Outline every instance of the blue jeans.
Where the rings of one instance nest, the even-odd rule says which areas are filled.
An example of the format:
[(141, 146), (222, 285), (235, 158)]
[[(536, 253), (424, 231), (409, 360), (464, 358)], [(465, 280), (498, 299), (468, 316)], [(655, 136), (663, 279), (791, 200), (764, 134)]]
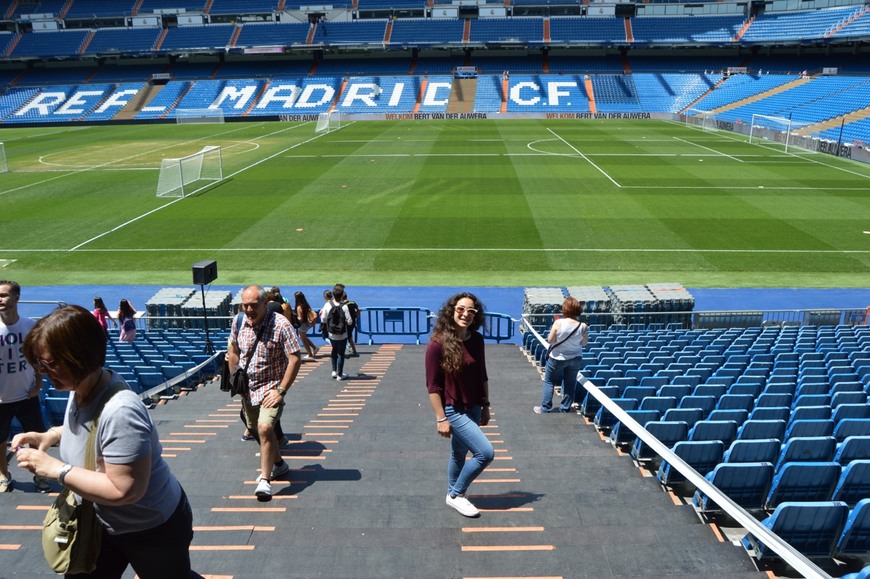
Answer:
[[(470, 485), (494, 459), (494, 451), (493, 447), (479, 426), (482, 408), (478, 405), (465, 409), (448, 405), (445, 408), (445, 414), (450, 423), (452, 432), (451, 441), (451, 454), (448, 466), (448, 492), (451, 496), (464, 495)], [(472, 455), (470, 459), (466, 459), (469, 451)]]
[(343, 374), (343, 370), (345, 361), (345, 356), (347, 344), (347, 338), (338, 340), (329, 339), (332, 347), (330, 356), (331, 358), (332, 370), (339, 375)]
[(556, 412), (552, 403), (555, 386), (562, 385), (562, 400), (558, 411), (565, 413), (570, 412), (574, 402), (577, 384), (577, 375), (582, 366), (582, 357), (577, 357), (565, 360), (557, 360), (551, 357), (547, 360), (542, 390), (542, 400), (541, 407), (542, 413)]

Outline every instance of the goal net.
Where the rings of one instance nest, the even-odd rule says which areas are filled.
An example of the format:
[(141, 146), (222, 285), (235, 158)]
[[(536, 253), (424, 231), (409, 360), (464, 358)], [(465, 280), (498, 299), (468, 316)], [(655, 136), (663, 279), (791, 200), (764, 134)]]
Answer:
[(184, 197), (191, 194), (209, 182), (222, 180), (222, 163), (221, 148), (217, 146), (207, 146), (195, 154), (180, 158), (162, 159), (157, 188), (157, 197)]
[(705, 131), (718, 131), (714, 112), (697, 109), (689, 109), (684, 115), (686, 127), (695, 127)]
[(797, 130), (810, 124), (811, 123), (800, 122), (794, 121), (789, 118), (752, 114), (751, 125), (749, 135), (749, 142), (757, 144), (773, 144), (782, 145), (784, 152), (788, 152), (794, 135)]
[(223, 110), (219, 108), (206, 108), (202, 109), (176, 109), (175, 116), (177, 124), (221, 123), (225, 123)]
[(5, 149), (5, 143), (0, 142), (0, 173), (4, 173), (8, 172), (8, 166), (6, 154)]
[(336, 130), (342, 126), (341, 112), (335, 111), (319, 113), (315, 131), (316, 133), (329, 132)]

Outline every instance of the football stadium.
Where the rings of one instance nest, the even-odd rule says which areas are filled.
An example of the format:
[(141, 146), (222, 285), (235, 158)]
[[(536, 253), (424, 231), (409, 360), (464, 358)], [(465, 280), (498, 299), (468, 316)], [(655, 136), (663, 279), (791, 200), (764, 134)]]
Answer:
[[(341, 578), (870, 577), (870, 4), (854, 0), (648, 0), (350, 0), (312, 5), (296, 0), (0, 0), (0, 354), (0, 419), (11, 422), (0, 486), (0, 577), (57, 577), (43, 553), (43, 520), (65, 488), (79, 496), (77, 464), (111, 480), (119, 466), (97, 443), (101, 465), (74, 462), (68, 446), (12, 443), (34, 417), (16, 414), (10, 386), (32, 368), (14, 332), (8, 290), (20, 283), (19, 317), (36, 321), (69, 304), (94, 310), (97, 296), (106, 301), (108, 344), (97, 374), (125, 383), (155, 429), (147, 461), (172, 471), (192, 507), (191, 577), (222, 579), (257, 577)], [(230, 396), (225, 365), (243, 340), (232, 328), (252, 306), (243, 288), (251, 284), (307, 296), (313, 323), (286, 314), (319, 350), (306, 354), (285, 398), (273, 477), (255, 469), (269, 455), (242, 421), (254, 395)], [(452, 324), (473, 324), (485, 342), (486, 402), (431, 409), (427, 396), (430, 338), (456, 303)], [(108, 509), (97, 577), (145, 578), (172, 554), (137, 531), (119, 530)], [(56, 370), (57, 356), (38, 356), (32, 404), (50, 432), (73, 433), (84, 393)], [(443, 490), (445, 463), (463, 430), (450, 413), (451, 443), (441, 430), (446, 408), (469, 414), (493, 455), (467, 491)], [(347, 283), (347, 300), (358, 306), (346, 360), (323, 293)], [(112, 574), (103, 558), (129, 562), (124, 540), (147, 559)], [(562, 360), (558, 348), (576, 334), (553, 334), (577, 320), (576, 357)], [(551, 384), (561, 361), (580, 373)], [(136, 438), (132, 428), (111, 441)]]

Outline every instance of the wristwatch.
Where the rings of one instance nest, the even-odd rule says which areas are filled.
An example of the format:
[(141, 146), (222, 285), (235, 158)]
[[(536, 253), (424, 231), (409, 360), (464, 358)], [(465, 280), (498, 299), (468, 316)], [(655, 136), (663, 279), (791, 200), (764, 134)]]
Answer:
[(284, 397), (287, 391), (286, 389), (283, 389), (279, 387), (278, 389), (277, 387), (277, 391), (280, 396)]
[(73, 467), (71, 464), (64, 464), (61, 468), (58, 475), (58, 482), (63, 486), (65, 486), (65, 476), (70, 472)]

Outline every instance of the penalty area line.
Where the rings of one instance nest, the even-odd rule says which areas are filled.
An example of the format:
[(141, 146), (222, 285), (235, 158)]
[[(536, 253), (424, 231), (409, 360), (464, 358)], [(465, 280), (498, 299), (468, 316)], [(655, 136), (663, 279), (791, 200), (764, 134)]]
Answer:
[[(405, 253), (409, 252), (444, 253), (474, 252), (539, 253), (651, 253), (716, 254), (835, 254), (870, 254), (869, 250), (755, 249), (702, 249), (680, 248), (424, 248), (362, 248), (358, 247), (336, 248), (291, 247), (287, 248), (266, 247), (262, 248), (239, 248), (147, 248), (125, 249), (82, 249), (81, 252), (102, 253), (143, 252), (149, 253), (160, 252), (207, 252), (211, 253), (274, 252), (328, 252), (332, 251), (353, 252), (388, 252)], [(55, 252), (58, 250), (22, 250), (29, 252)], [(17, 250), (8, 250), (0, 249), (0, 253), (13, 253)]]

